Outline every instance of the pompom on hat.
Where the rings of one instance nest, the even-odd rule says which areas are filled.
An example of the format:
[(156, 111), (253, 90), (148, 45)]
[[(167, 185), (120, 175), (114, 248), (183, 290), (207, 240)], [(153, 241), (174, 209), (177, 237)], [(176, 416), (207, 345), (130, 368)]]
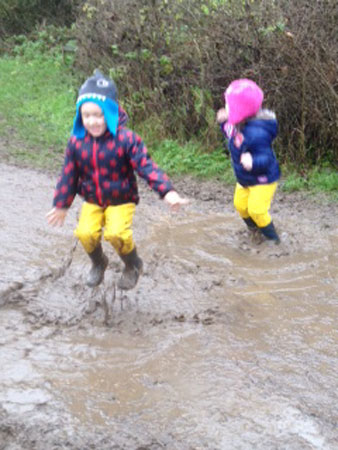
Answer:
[(264, 94), (260, 87), (253, 81), (248, 79), (237, 79), (230, 83), (224, 94), (225, 99), (228, 109), (228, 123), (231, 125), (235, 125), (252, 116), (256, 115), (260, 109), (264, 98)]
[(118, 118), (119, 120), (118, 112), (117, 89), (114, 81), (104, 76), (100, 71), (96, 69), (93, 76), (86, 80), (79, 90), (76, 106), (76, 115), (74, 119), (72, 134), (78, 138), (84, 138), (86, 132), (82, 122), (81, 109), (82, 104), (86, 102), (92, 102), (98, 105), (102, 109), (108, 129), (115, 137), (118, 124)]

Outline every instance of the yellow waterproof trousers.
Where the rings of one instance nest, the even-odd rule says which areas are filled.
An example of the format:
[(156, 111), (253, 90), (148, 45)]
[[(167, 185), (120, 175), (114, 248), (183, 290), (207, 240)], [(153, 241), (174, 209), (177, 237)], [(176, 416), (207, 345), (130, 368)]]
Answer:
[(234, 206), (242, 218), (245, 219), (249, 217), (255, 222), (258, 227), (262, 228), (270, 224), (271, 218), (269, 211), (273, 197), (279, 183), (275, 182), (274, 183), (261, 185), (256, 185), (247, 187), (243, 187), (237, 182), (234, 195)]
[(78, 224), (74, 234), (79, 239), (87, 253), (92, 253), (101, 240), (103, 227), (104, 229), (104, 239), (110, 243), (115, 249), (119, 255), (124, 255), (128, 254), (134, 249), (135, 245), (133, 239), (131, 226), (136, 207), (134, 203), (130, 203), (114, 206), (110, 206), (103, 208), (95, 204), (84, 202), (82, 208)]

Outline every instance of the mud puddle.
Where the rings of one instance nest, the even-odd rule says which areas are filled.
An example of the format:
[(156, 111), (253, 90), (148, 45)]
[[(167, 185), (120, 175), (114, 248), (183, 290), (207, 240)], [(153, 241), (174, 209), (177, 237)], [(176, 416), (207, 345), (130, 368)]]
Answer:
[(338, 257), (337, 206), (298, 195), (277, 194), (272, 213), (283, 240), (280, 246), (253, 243), (233, 210), (231, 189), (208, 183), (177, 182), (179, 190), (196, 199), (180, 213), (173, 214), (141, 183), (142, 198), (134, 220), (135, 239), (145, 263), (145, 272), (136, 290), (123, 296), (113, 289), (122, 266), (111, 249), (105, 245), (110, 261), (103, 286), (90, 290), (82, 285), (90, 264), (72, 235), (81, 201), (75, 201), (63, 230), (48, 228), (44, 217), (50, 206), (55, 178), (29, 170), (1, 164), (0, 196), (2, 205), (0, 228), (1, 247), (0, 308), (0, 450), (29, 449), (168, 449), (172, 450), (215, 449), (335, 449), (338, 445), (338, 383), (337, 379)]

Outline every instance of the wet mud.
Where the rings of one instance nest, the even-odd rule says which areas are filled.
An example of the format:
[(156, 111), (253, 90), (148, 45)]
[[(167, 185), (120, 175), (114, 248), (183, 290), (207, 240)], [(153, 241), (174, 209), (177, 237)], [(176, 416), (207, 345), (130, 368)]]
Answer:
[(323, 198), (310, 198), (303, 194), (285, 194), (278, 190), (271, 212), (283, 242), (278, 246), (253, 241), (232, 206), (232, 189), (216, 183), (176, 180), (178, 190), (193, 200), (179, 213), (172, 213), (140, 180), (141, 200), (134, 219), (134, 236), (146, 270), (135, 290), (122, 295), (114, 286), (123, 266), (106, 242), (104, 248), (110, 260), (103, 285), (93, 289), (83, 286), (90, 263), (72, 234), (82, 201), (76, 200), (61, 230), (47, 227), (45, 215), (50, 209), (55, 176), (2, 163), (0, 184), (1, 214), (0, 218), (1, 258), (0, 297), (0, 450), (88, 449), (175, 450), (319, 449), (330, 450), (338, 448), (338, 331), (338, 206)]

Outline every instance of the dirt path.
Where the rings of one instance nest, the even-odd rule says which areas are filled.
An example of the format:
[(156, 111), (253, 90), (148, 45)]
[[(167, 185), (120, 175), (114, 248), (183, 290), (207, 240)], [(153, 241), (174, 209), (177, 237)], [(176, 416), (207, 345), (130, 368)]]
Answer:
[(288, 195), (278, 192), (271, 212), (282, 237), (282, 245), (253, 244), (232, 206), (232, 190), (217, 183), (200, 183), (192, 180), (176, 181), (179, 191), (195, 200), (178, 214), (170, 213), (165, 205), (141, 183), (141, 201), (135, 216), (134, 235), (145, 264), (145, 273), (135, 291), (123, 297), (118, 292), (114, 298), (114, 283), (122, 267), (111, 249), (104, 245), (110, 261), (103, 286), (95, 289), (84, 288), (83, 281), (89, 267), (88, 260), (72, 235), (81, 200), (73, 205), (63, 230), (48, 228), (44, 217), (50, 206), (55, 178), (32, 170), (1, 163), (0, 196), (2, 207), (0, 222), (1, 247), (0, 308), (0, 450), (95, 449), (245, 450), (256, 449), (335, 449), (338, 445), (337, 325), (338, 321), (338, 205), (302, 194)]

